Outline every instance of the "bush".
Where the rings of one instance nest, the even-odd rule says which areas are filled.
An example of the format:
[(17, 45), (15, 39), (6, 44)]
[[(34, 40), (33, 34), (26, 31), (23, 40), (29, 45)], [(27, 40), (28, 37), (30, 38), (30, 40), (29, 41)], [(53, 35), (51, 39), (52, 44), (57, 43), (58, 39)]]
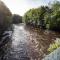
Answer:
[(29, 10), (29, 11), (26, 12), (24, 16), (24, 20), (26, 24), (29, 24), (36, 27), (37, 26), (43, 27), (44, 25), (44, 16), (46, 12), (46, 7), (42, 6), (41, 7), (34, 9), (34, 8)]
[(60, 31), (60, 2), (58, 1), (54, 1), (53, 4), (52, 3), (50, 9), (51, 7), (51, 13), (46, 14), (45, 19), (46, 28), (51, 30)]
[(50, 30), (60, 31), (60, 2), (59, 1), (55, 1), (49, 6), (42, 6), (38, 8), (33, 9), (35, 8), (31, 9), (25, 13), (24, 17), (25, 23), (33, 26), (36, 26), (49, 29)]
[(55, 30), (60, 31), (60, 11), (58, 11), (54, 14), (56, 15), (51, 15), (48, 17), (46, 17), (46, 22), (45, 20), (46, 26), (46, 28), (51, 30)]

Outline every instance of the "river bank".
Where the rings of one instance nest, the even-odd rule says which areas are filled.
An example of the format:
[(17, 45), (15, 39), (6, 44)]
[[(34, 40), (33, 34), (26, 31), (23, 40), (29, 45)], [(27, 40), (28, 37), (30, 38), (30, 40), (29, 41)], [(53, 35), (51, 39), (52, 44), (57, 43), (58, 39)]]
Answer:
[[(26, 30), (30, 31), (30, 33), (32, 37), (32, 42), (35, 42), (35, 43), (38, 42), (36, 46), (37, 46), (38, 49), (41, 56), (39, 56), (43, 58), (45, 56), (48, 55), (50, 53), (47, 50), (50, 44), (52, 44), (57, 38), (60, 38), (60, 32), (51, 31), (51, 30), (39, 29), (39, 28), (36, 28), (29, 26), (26, 27)], [(28, 28), (27, 27), (28, 27)], [(35, 41), (36, 40), (36, 41)]]
[[(49, 31), (41, 29), (40, 30), (36, 28), (32, 28), (27, 26), (24, 24), (16, 24), (18, 25), (13, 24), (13, 32), (12, 37), (9, 38), (12, 40), (7, 39), (8, 43), (5, 44), (1, 50), (0, 55), (1, 59), (5, 60), (3, 59), (10, 60), (8, 59), (13, 60), (11, 59), (15, 60), (19, 59), (18, 60), (22, 59), (21, 60), (23, 59), (26, 60), (36, 60), (34, 59), (39, 60), (40, 60), (45, 57), (45, 56), (49, 54), (48, 50), (47, 52), (47, 48), (48, 48), (50, 44), (54, 42), (54, 40), (57, 40), (55, 39), (60, 37), (60, 33), (51, 31)], [(7, 35), (9, 36), (8, 33)]]

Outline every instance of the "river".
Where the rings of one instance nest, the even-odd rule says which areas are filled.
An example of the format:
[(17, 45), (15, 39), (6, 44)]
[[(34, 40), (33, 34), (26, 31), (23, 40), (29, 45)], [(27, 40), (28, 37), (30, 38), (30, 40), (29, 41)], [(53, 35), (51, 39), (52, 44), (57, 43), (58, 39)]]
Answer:
[(26, 26), (25, 24), (21, 24), (15, 25), (14, 23), (13, 28), (14, 26), (12, 35), (11, 40), (8, 40), (10, 41), (6, 44), (4, 45), (6, 46), (2, 46), (4, 47), (0, 49), (0, 53), (1, 57), (0, 55), (0, 60), (41, 60), (41, 58), (42, 58), (48, 54), (47, 49), (48, 48), (50, 43), (52, 43), (55, 39), (60, 37), (60, 33), (49, 31), (43, 30), (45, 31), (41, 30), (35, 29), (27, 27)]

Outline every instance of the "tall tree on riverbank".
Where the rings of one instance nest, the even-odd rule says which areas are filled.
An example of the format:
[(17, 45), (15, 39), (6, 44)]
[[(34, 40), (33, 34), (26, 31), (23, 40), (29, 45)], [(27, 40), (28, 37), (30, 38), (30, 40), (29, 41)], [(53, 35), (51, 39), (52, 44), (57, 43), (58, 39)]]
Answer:
[(44, 27), (45, 26), (44, 21), (44, 17), (48, 11), (49, 9), (49, 7), (47, 6), (42, 6), (40, 7), (35, 9), (31, 9), (25, 13), (24, 18), (24, 19), (26, 23), (26, 24), (30, 24), (36, 26)]
[(46, 21), (46, 25), (47, 29), (58, 30), (60, 30), (60, 2), (58, 1), (54, 1), (53, 4), (51, 4), (52, 13), (48, 14), (47, 13)]
[(55, 30), (60, 30), (60, 2), (58, 1), (54, 1), (53, 3), (47, 6), (42, 6), (38, 8), (35, 8), (31, 9), (25, 13), (24, 18), (24, 19), (26, 23), (26, 24), (30, 24), (31, 25), (40, 27), (44, 28), (44, 27), (48, 29)]
[(10, 8), (7, 8), (5, 4), (1, 1), (0, 2), (0, 32), (5, 30), (11, 25), (12, 21), (11, 17), (12, 19), (12, 15), (9, 9)]

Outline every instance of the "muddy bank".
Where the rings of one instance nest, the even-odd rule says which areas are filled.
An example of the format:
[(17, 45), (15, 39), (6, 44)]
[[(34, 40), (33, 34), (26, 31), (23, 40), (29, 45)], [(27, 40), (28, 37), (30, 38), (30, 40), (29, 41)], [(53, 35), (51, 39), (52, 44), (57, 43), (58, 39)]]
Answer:
[(37, 28), (33, 28), (33, 27), (28, 26), (27, 25), (26, 30), (30, 32), (29, 40), (32, 42), (33, 42), (33, 45), (35, 42), (36, 45), (34, 46), (38, 49), (40, 56), (40, 58), (42, 58), (50, 53), (47, 51), (47, 49), (51, 43), (52, 43), (57, 39), (55, 38), (60, 38), (60, 33), (58, 32), (46, 30)]

